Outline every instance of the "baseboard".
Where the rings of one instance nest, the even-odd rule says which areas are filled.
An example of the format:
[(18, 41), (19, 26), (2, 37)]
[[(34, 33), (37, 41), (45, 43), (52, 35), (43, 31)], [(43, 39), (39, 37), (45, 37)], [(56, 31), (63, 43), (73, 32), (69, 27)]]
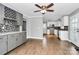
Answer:
[(43, 40), (44, 38), (32, 37), (26, 39), (32, 39)]
[(75, 43), (72, 42), (74, 41), (68, 40), (72, 45), (73, 43), (73, 45), (78, 52), (79, 50), (79, 45), (78, 45)]

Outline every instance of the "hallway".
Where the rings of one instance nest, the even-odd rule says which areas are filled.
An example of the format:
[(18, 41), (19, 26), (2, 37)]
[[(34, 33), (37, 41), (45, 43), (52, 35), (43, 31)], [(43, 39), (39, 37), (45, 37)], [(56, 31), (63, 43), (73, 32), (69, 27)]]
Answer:
[(47, 47), (48, 46), (49, 47), (45, 48), (42, 46), (42, 41), (40, 40), (33, 39), (29, 39), (27, 43), (25, 43), (19, 47), (8, 53), (8, 55), (78, 55), (79, 54), (74, 48), (72, 44), (66, 41), (64, 41), (58, 40), (56, 36), (54, 35), (47, 35), (48, 43)]

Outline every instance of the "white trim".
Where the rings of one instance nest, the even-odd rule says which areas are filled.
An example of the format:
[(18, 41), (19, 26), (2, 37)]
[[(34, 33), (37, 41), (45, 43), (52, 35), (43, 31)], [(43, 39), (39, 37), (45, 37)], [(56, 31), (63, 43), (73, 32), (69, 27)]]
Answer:
[(29, 37), (26, 39), (32, 39), (30, 38), (35, 39), (36, 39), (39, 40), (37, 39), (43, 40), (45, 38), (33, 37)]
[(29, 19), (34, 18), (42, 18), (44, 16), (32, 16), (28, 17)]
[(68, 41), (73, 43), (75, 45), (79, 47), (79, 44), (78, 43), (71, 40), (68, 40)]

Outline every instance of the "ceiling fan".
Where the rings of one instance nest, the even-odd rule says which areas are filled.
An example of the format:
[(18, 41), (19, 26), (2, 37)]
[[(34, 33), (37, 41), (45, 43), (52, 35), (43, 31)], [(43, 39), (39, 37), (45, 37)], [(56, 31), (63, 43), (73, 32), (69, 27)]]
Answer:
[(39, 8), (41, 9), (39, 10), (33, 11), (36, 12), (42, 12), (40, 13), (45, 14), (47, 12), (54, 12), (54, 10), (50, 9), (48, 9), (54, 5), (55, 4), (51, 3), (50, 4), (46, 6), (47, 5), (43, 5), (41, 6), (37, 4), (34, 5)]

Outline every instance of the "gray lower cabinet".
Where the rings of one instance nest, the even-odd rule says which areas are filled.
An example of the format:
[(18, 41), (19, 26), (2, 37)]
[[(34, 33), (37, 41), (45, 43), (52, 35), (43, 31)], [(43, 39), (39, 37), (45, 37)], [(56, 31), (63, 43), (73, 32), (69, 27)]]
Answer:
[(16, 35), (15, 34), (12, 34), (8, 35), (8, 51), (9, 51), (15, 48), (16, 46)]
[(25, 41), (26, 43), (26, 32), (23, 32), (19, 33), (9, 34), (1, 36), (0, 37), (0, 55), (4, 54), (10, 51), (20, 45), (24, 43)]
[(14, 33), (16, 34), (12, 34), (8, 35), (8, 51), (9, 51), (15, 48), (23, 43), (22, 37), (22, 33)]
[(16, 42), (16, 46), (18, 46), (22, 44), (23, 43), (22, 40), (22, 33), (18, 33), (17, 35)]
[(22, 36), (23, 43), (27, 41), (26, 38), (26, 32), (24, 32), (23, 31)]
[(0, 55), (5, 54), (7, 51), (7, 35), (3, 36), (0, 36)]

